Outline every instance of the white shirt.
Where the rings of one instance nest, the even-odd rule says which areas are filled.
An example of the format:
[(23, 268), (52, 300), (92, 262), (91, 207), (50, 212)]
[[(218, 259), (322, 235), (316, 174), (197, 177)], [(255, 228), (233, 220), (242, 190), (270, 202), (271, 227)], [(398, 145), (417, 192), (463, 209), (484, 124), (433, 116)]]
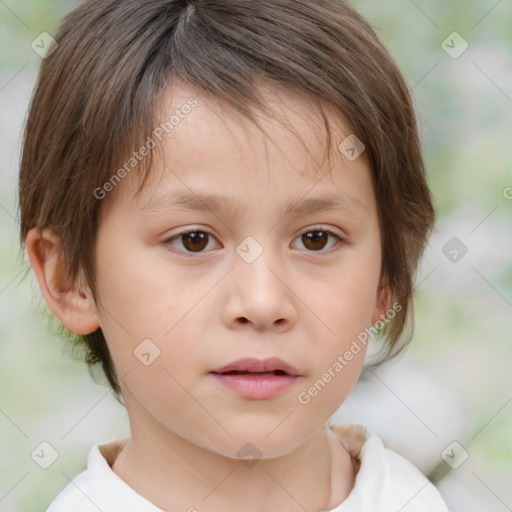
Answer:
[[(449, 512), (438, 491), (411, 463), (401, 456), (385, 447), (379, 437), (363, 425), (329, 425), (330, 430), (360, 464), (353, 489), (345, 500), (330, 512)], [(126, 440), (119, 439), (103, 445), (94, 445), (90, 450), (86, 469), (76, 477), (64, 488), (50, 505), (46, 512), (164, 512), (140, 495), (112, 471), (111, 466)]]

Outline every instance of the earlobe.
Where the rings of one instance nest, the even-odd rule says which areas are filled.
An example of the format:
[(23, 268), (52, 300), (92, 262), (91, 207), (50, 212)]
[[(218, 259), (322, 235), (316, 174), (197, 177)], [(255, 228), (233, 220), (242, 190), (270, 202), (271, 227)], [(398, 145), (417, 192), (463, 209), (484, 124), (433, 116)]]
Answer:
[(59, 240), (50, 230), (34, 228), (28, 232), (25, 242), (27, 253), (34, 271), (43, 296), (48, 305), (65, 327), (77, 334), (88, 334), (100, 327), (96, 305), (90, 291), (87, 287), (81, 288), (78, 282), (72, 284), (65, 271), (59, 252)]
[(387, 316), (388, 311), (392, 308), (392, 293), (389, 286), (379, 286), (376, 297), (376, 301), (371, 321), (373, 325), (379, 320), (383, 321)]

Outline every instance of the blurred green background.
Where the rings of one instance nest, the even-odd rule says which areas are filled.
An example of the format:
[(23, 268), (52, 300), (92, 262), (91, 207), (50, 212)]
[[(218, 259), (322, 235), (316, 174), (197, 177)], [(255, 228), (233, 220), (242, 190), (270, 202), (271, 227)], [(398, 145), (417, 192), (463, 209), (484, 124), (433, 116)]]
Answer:
[[(405, 357), (377, 374), (392, 392), (385, 399), (386, 407), (395, 411), (392, 421), (371, 417), (369, 404), (357, 398), (364, 395), (364, 382), (338, 416), (371, 424), (389, 445), (417, 464), (426, 473), (433, 471), (442, 479), (437, 483), (452, 511), (512, 511), (512, 187), (512, 81), (511, 23), (512, 5), (511, 0), (470, 1), (410, 0), (382, 2), (359, 0), (352, 2), (370, 20), (402, 70), (411, 89), (418, 114), (428, 174), (438, 216), (437, 226), (421, 265), (416, 288), (414, 339)], [(106, 387), (93, 382), (84, 364), (73, 360), (69, 351), (42, 313), (40, 293), (32, 274), (22, 281), (23, 260), (18, 248), (16, 184), (22, 127), (41, 59), (31, 48), (32, 41), (42, 32), (54, 34), (62, 16), (72, 8), (75, 2), (43, 0), (0, 0), (0, 155), (0, 257), (0, 420), (1, 442), (0, 473), (0, 511), (42, 512), (69, 480), (84, 468), (90, 445), (129, 435), (125, 412)], [(455, 440), (469, 452), (468, 461), (450, 473), (440, 454), (443, 449)], [(59, 457), (48, 469), (41, 469), (30, 455), (45, 440), (57, 450)], [(455, 31), (469, 44), (467, 50), (455, 59), (444, 50), (441, 43)], [(455, 236), (468, 252), (455, 263), (444, 254), (445, 244)], [(431, 449), (421, 424), (428, 425), (436, 436)], [(423, 443), (429, 446), (428, 456), (420, 452)]]

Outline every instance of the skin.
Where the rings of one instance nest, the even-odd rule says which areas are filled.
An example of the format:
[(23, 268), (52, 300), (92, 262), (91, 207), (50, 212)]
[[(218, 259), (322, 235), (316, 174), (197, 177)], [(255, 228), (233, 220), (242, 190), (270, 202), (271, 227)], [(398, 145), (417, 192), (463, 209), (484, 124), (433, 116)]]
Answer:
[[(338, 151), (331, 161), (332, 175), (327, 172), (323, 134), (318, 118), (305, 99), (280, 89), (261, 88), (272, 107), (288, 120), (301, 139), (272, 119), (260, 118), (269, 138), (237, 115), (190, 87), (178, 85), (168, 90), (159, 108), (164, 119), (193, 95), (199, 103), (155, 149), (154, 173), (139, 197), (134, 197), (136, 182), (133, 175), (127, 177), (102, 201), (96, 251), (99, 301), (96, 305), (87, 286), (72, 285), (62, 277), (56, 252), (59, 240), (48, 230), (31, 229), (25, 243), (45, 300), (62, 322), (73, 332), (88, 333), (101, 326), (116, 366), (131, 425), (131, 437), (113, 464), (113, 471), (156, 506), (168, 510), (187, 510), (193, 506), (202, 511), (329, 510), (345, 500), (354, 484), (355, 469), (347, 450), (326, 430), (325, 423), (346, 398), (359, 377), (365, 352), (364, 347), (308, 405), (299, 403), (297, 394), (308, 389), (349, 347), (358, 334), (380, 318), (390, 306), (390, 291), (379, 287), (381, 244), (376, 201), (369, 168), (363, 155), (351, 163)], [(242, 357), (266, 358), (275, 355), (299, 369), (301, 375), (292, 386), (274, 398), (263, 400), (244, 399), (219, 384), (208, 372)], [(150, 211), (148, 204), (169, 192), (222, 193), (243, 203), (236, 215), (221, 211), (194, 211), (162, 205)], [(352, 196), (362, 202), (364, 209), (283, 215), (284, 204), (291, 199), (310, 198), (335, 192)], [(209, 234), (202, 253), (187, 252), (184, 236), (167, 243), (168, 238), (189, 227)], [(160, 349), (160, 356), (147, 367), (134, 356), (134, 350), (147, 337)], [(249, 264), (234, 250), (249, 235), (263, 248), (263, 254)], [(252, 468), (242, 464), (236, 453), (249, 441), (263, 454)], [(323, 229), (335, 232), (323, 241), (307, 245), (302, 234)], [(338, 144), (350, 133), (349, 124), (337, 122), (334, 141)]]

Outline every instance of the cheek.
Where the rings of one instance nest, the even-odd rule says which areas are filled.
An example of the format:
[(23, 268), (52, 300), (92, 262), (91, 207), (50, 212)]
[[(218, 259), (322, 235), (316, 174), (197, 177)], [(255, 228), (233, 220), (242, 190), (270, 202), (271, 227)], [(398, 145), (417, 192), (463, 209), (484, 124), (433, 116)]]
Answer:
[(317, 393), (323, 397), (315, 400), (317, 405), (329, 403), (329, 407), (337, 407), (348, 394), (359, 377), (367, 347), (364, 336), (371, 324), (372, 313), (374, 309), (380, 270), (378, 245), (376, 255), (368, 251), (363, 253), (351, 252), (337, 270), (332, 269), (312, 286), (308, 294), (308, 305), (322, 321), (314, 322), (319, 329), (313, 336), (318, 346), (317, 358), (318, 364), (314, 375), (308, 384), (314, 386), (312, 393)]
[[(329, 417), (342, 404), (353, 388), (357, 381), (361, 372), (367, 347), (366, 340), (361, 340), (366, 328), (370, 325), (371, 306), (372, 302), (370, 293), (361, 293), (360, 287), (345, 283), (337, 287), (331, 285), (328, 292), (332, 295), (331, 300), (325, 300), (324, 307), (319, 309), (321, 318), (327, 327), (321, 329), (324, 335), (316, 334), (315, 339), (317, 348), (315, 357), (316, 363), (310, 378), (305, 381), (297, 397), (298, 407), (304, 407), (308, 414), (314, 417), (324, 417), (326, 410)], [(325, 296), (318, 299), (324, 300)]]
[(97, 263), (97, 273), (100, 308), (100, 324), (115, 362), (121, 370), (125, 368), (129, 369), (134, 360), (133, 350), (146, 338), (152, 339), (160, 337), (165, 328), (165, 315), (160, 304), (161, 299), (162, 279), (157, 279), (158, 273), (153, 265), (148, 265), (141, 252), (112, 237), (103, 244)]
[[(110, 257), (98, 263), (98, 272), (101, 307), (101, 327), (120, 376), (136, 368), (140, 375), (130, 377), (136, 381), (149, 379), (168, 380), (169, 376), (163, 369), (167, 369), (179, 378), (185, 368), (190, 367), (197, 358), (198, 344), (203, 339), (206, 326), (201, 318), (208, 318), (208, 312), (205, 308), (212, 308), (210, 296), (200, 300), (212, 286), (211, 278), (203, 283), (194, 285), (191, 276), (176, 273), (170, 274), (164, 258), (150, 259), (151, 255), (143, 250), (138, 252), (126, 249), (125, 256), (116, 258), (114, 250), (110, 253)], [(155, 356), (154, 370), (144, 372), (140, 358), (149, 351), (151, 361)], [(161, 365), (162, 371), (156, 371)]]
[(340, 265), (339, 269), (332, 269), (321, 282), (316, 281), (315, 286), (311, 286), (307, 294), (308, 302), (325, 324), (325, 333), (336, 342), (345, 341), (352, 338), (371, 324), (371, 317), (374, 308), (380, 268), (374, 265), (372, 261), (366, 260), (355, 255), (344, 265)]

